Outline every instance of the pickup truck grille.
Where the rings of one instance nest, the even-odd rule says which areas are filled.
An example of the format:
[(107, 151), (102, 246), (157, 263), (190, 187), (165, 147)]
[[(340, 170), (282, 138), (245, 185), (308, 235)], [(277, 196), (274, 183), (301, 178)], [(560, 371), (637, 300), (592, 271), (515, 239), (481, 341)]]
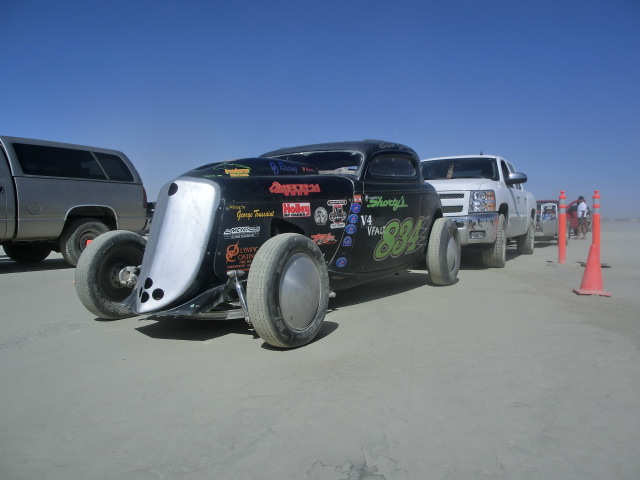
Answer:
[(463, 199), (464, 197), (464, 193), (442, 193), (444, 194), (439, 194), (439, 197), (442, 199)]
[(443, 213), (458, 213), (462, 212), (463, 208), (462, 205), (456, 205), (452, 206), (443, 206), (442, 209)]

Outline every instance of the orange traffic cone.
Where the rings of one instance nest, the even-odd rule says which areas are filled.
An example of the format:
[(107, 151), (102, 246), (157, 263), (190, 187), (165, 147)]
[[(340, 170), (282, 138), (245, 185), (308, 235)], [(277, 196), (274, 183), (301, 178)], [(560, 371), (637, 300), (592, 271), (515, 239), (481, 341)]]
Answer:
[(580, 295), (597, 295), (610, 297), (611, 294), (603, 291), (603, 285), (600, 260), (600, 254), (599, 245), (593, 243), (590, 247), (588, 258), (580, 289), (573, 289), (574, 292)]

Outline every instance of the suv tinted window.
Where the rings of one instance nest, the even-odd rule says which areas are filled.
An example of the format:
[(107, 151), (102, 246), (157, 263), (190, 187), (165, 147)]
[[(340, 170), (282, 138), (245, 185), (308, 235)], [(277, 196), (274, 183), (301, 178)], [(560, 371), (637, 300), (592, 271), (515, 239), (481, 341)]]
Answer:
[(105, 174), (95, 158), (89, 151), (37, 145), (14, 143), (13, 147), (21, 167), (24, 173), (30, 175), (76, 178), (97, 179), (106, 179)]
[(116, 155), (96, 152), (94, 153), (110, 180), (130, 182), (134, 180), (133, 176), (130, 171), (124, 163), (121, 158)]

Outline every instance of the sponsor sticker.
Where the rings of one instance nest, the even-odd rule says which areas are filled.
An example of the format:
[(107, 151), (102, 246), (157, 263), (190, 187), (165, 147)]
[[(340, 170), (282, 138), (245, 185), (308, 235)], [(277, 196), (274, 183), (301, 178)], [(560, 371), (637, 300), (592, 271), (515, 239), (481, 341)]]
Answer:
[(315, 211), (314, 216), (315, 223), (320, 226), (325, 226), (328, 220), (328, 213), (326, 209), (322, 207), (318, 207)]
[(227, 174), (232, 177), (248, 177), (250, 173), (250, 169), (248, 168), (234, 168), (230, 169), (226, 169), (224, 170), (225, 174)]
[(348, 223), (354, 224), (358, 222), (358, 215), (354, 214), (350, 214), (348, 218)]
[(354, 199), (354, 203), (351, 204), (350, 210), (351, 212), (356, 214), (360, 213), (361, 209), (361, 204), (359, 203), (355, 203), (355, 201)]
[(348, 236), (346, 236), (343, 240), (343, 241), (342, 245), (345, 247), (351, 247), (353, 242), (352, 237)]
[(273, 194), (282, 194), (286, 196), (307, 196), (311, 193), (317, 193), (321, 192), (319, 184), (282, 184), (274, 181), (269, 188), (269, 192)]
[(259, 248), (258, 246), (240, 247), (239, 241), (228, 246), (225, 253), (226, 264), (226, 268), (237, 270), (248, 271), (252, 261)]
[(366, 207), (370, 208), (374, 208), (391, 207), (394, 212), (400, 208), (404, 208), (408, 207), (403, 196), (399, 198), (386, 198), (381, 196), (369, 197)]
[(334, 244), (337, 242), (336, 238), (333, 234), (329, 233), (326, 233), (322, 234), (317, 234), (313, 235), (310, 237), (316, 244), (317, 245), (327, 245)]
[(275, 175), (279, 175), (281, 173), (287, 173), (298, 174), (298, 167), (296, 166), (287, 164), (283, 162), (279, 162), (269, 161), (269, 165)]
[(287, 218), (311, 217), (311, 208), (310, 203), (283, 203), (282, 206), (283, 212), (283, 216)]
[(332, 207), (332, 211), (329, 215), (329, 218), (332, 222), (330, 226), (332, 229), (345, 227), (345, 221), (348, 215), (344, 210), (343, 207), (347, 204), (347, 200), (328, 200), (328, 205)]
[(345, 229), (345, 232), (350, 235), (354, 234), (356, 231), (356, 225), (352, 224), (348, 224)]
[(220, 173), (206, 174), (204, 178), (215, 177), (221, 177), (227, 175), (233, 177), (248, 177), (251, 171), (250, 167), (244, 165), (233, 163), (221, 162), (216, 164), (210, 165), (209, 168), (215, 172), (219, 172)]
[(225, 229), (222, 236), (226, 239), (233, 239), (254, 237), (258, 237), (260, 233), (260, 226), (242, 226), (236, 227)]
[(347, 260), (345, 257), (341, 257), (337, 259), (335, 263), (338, 268), (342, 268), (346, 266), (347, 264)]

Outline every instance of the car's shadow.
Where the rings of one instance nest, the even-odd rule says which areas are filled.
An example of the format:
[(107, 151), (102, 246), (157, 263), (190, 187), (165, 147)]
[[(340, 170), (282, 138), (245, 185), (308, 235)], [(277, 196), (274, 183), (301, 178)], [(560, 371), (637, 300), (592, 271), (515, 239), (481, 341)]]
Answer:
[(436, 286), (431, 280), (426, 270), (416, 269), (359, 285), (348, 289), (337, 291), (335, 298), (330, 299), (329, 304), (329, 312), (345, 307), (392, 296), (422, 287), (427, 285)]
[(231, 334), (253, 335), (253, 331), (243, 319), (229, 320), (204, 320), (187, 317), (162, 317), (154, 315), (140, 318), (140, 321), (155, 321), (155, 323), (146, 325), (136, 328), (136, 330), (152, 338), (203, 342)]
[[(136, 328), (137, 331), (155, 339), (161, 339), (205, 342), (229, 335), (242, 335), (250, 337), (255, 340), (261, 340), (259, 336), (255, 331), (244, 319), (226, 320), (203, 320), (186, 317), (164, 317), (150, 316), (139, 320), (144, 321), (153, 320), (155, 323)], [(315, 342), (329, 335), (338, 328), (338, 324), (325, 320), (321, 329), (311, 343)], [(280, 351), (287, 350), (275, 347), (263, 342), (261, 347), (268, 350)]]
[(19, 263), (12, 260), (7, 255), (0, 255), (0, 274), (16, 273), (23, 272), (30, 272), (47, 271), (67, 269), (74, 268), (61, 258), (56, 258), (46, 259), (40, 262), (32, 263)]
[[(242, 319), (228, 320), (214, 320), (196, 319), (188, 317), (164, 317), (151, 315), (146, 317), (141, 317), (140, 321), (154, 321), (154, 323), (138, 327), (137, 331), (151, 338), (203, 342), (230, 335), (244, 335), (260, 340), (255, 330)], [(320, 331), (311, 343), (317, 342), (331, 334), (339, 328), (339, 324), (331, 320), (331, 313), (340, 309), (377, 299), (384, 298), (432, 284), (426, 271), (420, 270), (412, 271), (380, 279), (344, 290), (337, 292), (336, 297), (330, 299), (326, 317), (323, 325)], [(264, 342), (261, 347), (268, 350), (283, 351)]]
[[(481, 254), (479, 251), (467, 251), (463, 250), (461, 262), (460, 271), (471, 270), (488, 270), (493, 268), (482, 265)], [(506, 249), (506, 261), (507, 263), (512, 260), (519, 257), (521, 254), (517, 252), (515, 244), (509, 244)]]

